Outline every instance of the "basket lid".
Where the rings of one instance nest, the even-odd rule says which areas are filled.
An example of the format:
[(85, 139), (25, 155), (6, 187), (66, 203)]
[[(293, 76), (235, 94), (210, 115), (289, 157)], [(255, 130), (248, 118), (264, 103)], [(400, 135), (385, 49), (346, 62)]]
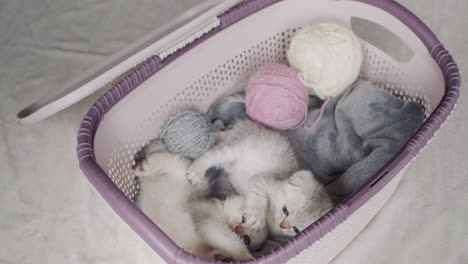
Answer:
[(126, 73), (131, 69), (150, 57), (156, 55), (163, 59), (174, 52), (184, 47), (208, 32), (220, 25), (219, 15), (243, 1), (244, 0), (205, 0), (205, 1), (177, 16), (169, 22), (140, 39), (91, 68), (63, 85), (62, 89), (58, 89), (54, 92), (49, 94), (18, 112), (17, 119), (20, 124), (31, 124), (42, 120), (68, 107), (90, 95)]

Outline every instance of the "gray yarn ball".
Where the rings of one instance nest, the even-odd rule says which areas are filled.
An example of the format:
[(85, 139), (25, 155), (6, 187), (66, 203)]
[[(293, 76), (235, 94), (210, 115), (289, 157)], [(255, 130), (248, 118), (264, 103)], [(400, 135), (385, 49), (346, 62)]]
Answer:
[(198, 112), (190, 111), (186, 111), (176, 114), (166, 125), (161, 133), (160, 138), (170, 151), (181, 155), (188, 158), (196, 159), (214, 146), (216, 133), (217, 131), (210, 121), (207, 115)]

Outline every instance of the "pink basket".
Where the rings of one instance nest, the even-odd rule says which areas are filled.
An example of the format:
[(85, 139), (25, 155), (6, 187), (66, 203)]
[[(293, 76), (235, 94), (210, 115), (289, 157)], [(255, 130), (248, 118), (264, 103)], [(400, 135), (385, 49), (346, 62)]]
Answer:
[(384, 46), (380, 46), (362, 34), (365, 56), (361, 75), (401, 98), (416, 101), (422, 105), (426, 114), (425, 123), (400, 152), (363, 187), (308, 228), (274, 251), (248, 263), (327, 263), (343, 249), (368, 223), (391, 196), (402, 176), (403, 170), (426, 144), (449, 116), (457, 101), (461, 81), (457, 66), (436, 37), (418, 18), (397, 3), (391, 0), (334, 1), (330, 0), (252, 0), (238, 5), (219, 15), (212, 17), (210, 24), (199, 30), (200, 34), (178, 41), (184, 45), (169, 48), (148, 58), (124, 76), (94, 104), (82, 121), (78, 137), (78, 156), (81, 169), (102, 196), (122, 219), (149, 244), (165, 263), (211, 263), (185, 252), (169, 239), (132, 201), (138, 194), (138, 186), (134, 184), (131, 168), (134, 154), (150, 140), (158, 136), (164, 122), (177, 112), (188, 109), (206, 111), (217, 98), (230, 91), (263, 63), (285, 63), (285, 51), (294, 32), (304, 24), (331, 20), (347, 25), (357, 33), (356, 21), (373, 26), (381, 33), (397, 36), (409, 52), (405, 58), (398, 57)]

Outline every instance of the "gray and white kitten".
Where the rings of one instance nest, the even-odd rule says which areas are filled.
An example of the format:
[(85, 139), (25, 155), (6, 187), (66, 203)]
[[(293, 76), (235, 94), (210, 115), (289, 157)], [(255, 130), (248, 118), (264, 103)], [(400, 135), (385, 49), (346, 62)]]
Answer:
[(205, 172), (211, 167), (216, 166), (221, 167), (228, 172), (230, 181), (239, 194), (246, 197), (246, 210), (242, 213), (244, 225), (255, 230), (260, 230), (266, 225), (273, 236), (293, 235), (303, 230), (333, 207), (332, 203), (323, 186), (318, 182), (309, 171), (300, 170), (293, 150), (287, 139), (279, 133), (246, 119), (238, 121), (229, 129), (218, 134), (216, 147), (201, 156), (187, 170), (187, 178), (192, 184), (197, 185), (204, 181)]
[(242, 225), (239, 216), (245, 209), (245, 199), (239, 195), (230, 197), (223, 201), (216, 199), (207, 199), (207, 182), (202, 182), (196, 189), (186, 180), (186, 170), (192, 162), (180, 156), (167, 151), (162, 143), (158, 141), (151, 143), (151, 149), (146, 149), (144, 155), (140, 155), (138, 162), (134, 169), (134, 174), (141, 178), (141, 185), (137, 203), (140, 209), (144, 212), (177, 244), (188, 252), (209, 260), (226, 260), (243, 261), (253, 258), (249, 250), (254, 251), (260, 249), (266, 239), (267, 234), (266, 229), (253, 229)]

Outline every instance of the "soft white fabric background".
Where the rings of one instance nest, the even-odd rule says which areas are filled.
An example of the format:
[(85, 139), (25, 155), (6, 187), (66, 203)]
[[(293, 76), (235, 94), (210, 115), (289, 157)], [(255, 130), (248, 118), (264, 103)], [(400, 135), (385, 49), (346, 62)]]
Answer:
[[(20, 0), (0, 0), (0, 246), (0, 264), (72, 263), (158, 263), (157, 257), (145, 243), (124, 224), (95, 192), (78, 169), (75, 148), (76, 133), (80, 119), (97, 96), (97, 94), (38, 124), (22, 127), (16, 124), (15, 115), (18, 110), (47, 92), (55, 89), (66, 80), (112, 53), (201, 0)], [(444, 128), (408, 170), (395, 195), (368, 227), (333, 263), (468, 263), (468, 232), (466, 226), (468, 218), (468, 122), (466, 118), (468, 111), (468, 94), (462, 93), (457, 110)], [(468, 68), (467, 0), (402, 0), (401, 2), (422, 18), (436, 33), (454, 55), (462, 70)], [(464, 73), (464, 79), (468, 81), (468, 75)]]

